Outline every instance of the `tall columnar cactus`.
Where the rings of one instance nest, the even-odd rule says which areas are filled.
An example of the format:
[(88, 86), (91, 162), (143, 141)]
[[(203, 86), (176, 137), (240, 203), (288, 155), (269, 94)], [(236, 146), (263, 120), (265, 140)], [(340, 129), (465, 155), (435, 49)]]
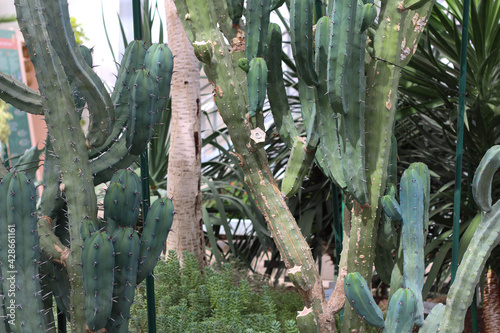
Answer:
[[(143, 151), (151, 137), (168, 98), (173, 64), (172, 54), (166, 44), (156, 44), (150, 47), (139, 41), (130, 42), (123, 57), (114, 90), (110, 95), (92, 68), (88, 50), (76, 44), (70, 22), (67, 0), (15, 0), (17, 18), (31, 59), (34, 65), (40, 92), (36, 92), (10, 76), (0, 72), (0, 97), (23, 111), (44, 116), (48, 131), (44, 158), (43, 191), (39, 204), (40, 210), (35, 214), (35, 198), (33, 186), (26, 181), (18, 182), (24, 175), (18, 172), (7, 174), (1, 181), (0, 189), (19, 183), (20, 188), (2, 191), (0, 201), (2, 205), (11, 205), (9, 210), (2, 209), (0, 235), (8, 240), (11, 220), (24, 221), (23, 225), (15, 228), (16, 264), (20, 266), (16, 280), (17, 290), (16, 325), (26, 322), (24, 331), (40, 332), (48, 324), (39, 319), (49, 310), (42, 307), (38, 276), (39, 255), (48, 259), (46, 271), (58, 303), (70, 321), (72, 332), (85, 332), (86, 322), (91, 330), (106, 327), (111, 331), (127, 331), (128, 307), (133, 300), (133, 292), (138, 276), (142, 279), (150, 273), (165, 242), (172, 216), (167, 214), (156, 216), (156, 228), (147, 227), (140, 236), (134, 228), (139, 217), (140, 189), (138, 177), (129, 170), (120, 171), (111, 184), (107, 196), (106, 220), (98, 220), (95, 186), (110, 180), (117, 171), (129, 167)], [(84, 106), (89, 112), (89, 125), (86, 134), (81, 128), (80, 119)], [(156, 239), (147, 245), (151, 258), (140, 258), (141, 245), (147, 239)], [(104, 286), (92, 285), (93, 276), (106, 276), (109, 283)], [(132, 252), (130, 258), (114, 257), (114, 244), (119, 250)], [(115, 268), (113, 261), (128, 271), (129, 275), (117, 274), (110, 276)], [(118, 307), (109, 307), (115, 297), (129, 300)], [(1, 253), (2, 275), (9, 258), (3, 256), (6, 247), (2, 245)], [(2, 321), (0, 332), (13, 330)], [(2, 284), (2, 292), (5, 296), (9, 286)], [(144, 261), (147, 265), (139, 272), (139, 264)], [(0, 307), (3, 315), (7, 308)], [(19, 302), (31, 300), (26, 305)], [(2, 304), (8, 305), (9, 297)], [(109, 269), (101, 272), (101, 266)]]
[[(492, 204), (492, 189), (493, 177), (500, 167), (500, 146), (496, 145), (488, 150), (481, 161), (475, 173), (472, 186), (474, 199), (478, 207), (481, 211), (481, 220), (457, 271), (456, 277), (449, 292), (443, 314), (440, 319), (439, 332), (445, 332), (447, 333), (463, 331), (465, 314), (472, 301), (476, 286), (482, 274), (486, 262), (491, 252), (500, 242), (500, 201)], [(433, 329), (422, 332), (437, 332)]]
[[(429, 16), (434, 1), (421, 1), (416, 9), (405, 8), (405, 1), (391, 0), (379, 2), (351, 0), (329, 1), (327, 15), (314, 21), (313, 0), (293, 0), (289, 2), (291, 45), (298, 72), (298, 84), (302, 115), (306, 135), (303, 139), (294, 125), (286, 98), (281, 69), (281, 34), (277, 25), (268, 23), (268, 13), (280, 7), (284, 1), (252, 1), (247, 4), (245, 26), (239, 21), (238, 25), (233, 24), (235, 3), (219, 0), (176, 0), (176, 5), (186, 31), (214, 89), (214, 99), (227, 126), (247, 182), (264, 214), (273, 237), (290, 272), (291, 279), (300, 289), (306, 308), (299, 315), (298, 320), (304, 331), (335, 331), (332, 315), (344, 305), (342, 282), (347, 271), (358, 271), (370, 282), (380, 214), (379, 199), (385, 194), (400, 72), (400, 68), (408, 63)], [(247, 73), (249, 60), (262, 57), (261, 49), (268, 69), (267, 78), (267, 95), (279, 134), (290, 148), (295, 144), (295, 151), (289, 161), (290, 178), (284, 184), (287, 195), (293, 195), (292, 187), (297, 188), (313, 159), (348, 198), (346, 216), (350, 216), (346, 223), (339, 283), (332, 297), (326, 302), (320, 279), (306, 241), (301, 234), (271, 173), (265, 152), (256, 134), (264, 130), (261, 111), (254, 107), (254, 79)], [(357, 327), (360, 319), (348, 309), (344, 317), (346, 332)], [(375, 19), (376, 8), (380, 8), (379, 17)], [(268, 30), (268, 39), (261, 35)]]
[[(413, 163), (403, 174), (400, 181), (399, 204), (393, 194), (387, 194), (381, 198), (381, 203), (385, 213), (394, 221), (401, 221), (401, 235), (394, 238), (400, 238), (400, 251), (402, 267), (401, 281), (391, 278), (391, 290), (395, 290), (391, 296), (387, 316), (384, 323), (381, 313), (371, 295), (371, 290), (366, 288), (367, 284), (358, 272), (348, 274), (344, 282), (344, 286), (349, 303), (355, 312), (371, 325), (384, 328), (384, 332), (411, 332), (414, 325), (422, 326), (424, 322), (424, 311), (422, 295), (422, 290), (424, 283), (424, 247), (425, 243), (424, 232), (425, 209), (428, 209), (428, 202), (429, 198), (427, 192), (429, 171), (426, 165), (421, 163)], [(397, 275), (398, 265), (394, 263), (393, 275)]]

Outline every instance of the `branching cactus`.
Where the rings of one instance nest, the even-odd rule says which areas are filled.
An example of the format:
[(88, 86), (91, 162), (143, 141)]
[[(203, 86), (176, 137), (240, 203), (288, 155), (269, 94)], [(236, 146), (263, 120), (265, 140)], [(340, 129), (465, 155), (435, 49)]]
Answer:
[[(42, 191), (37, 212), (33, 181), (20, 172), (14, 171), (4, 176), (0, 183), (0, 235), (3, 241), (0, 251), (2, 300), (0, 332), (39, 332), (52, 329), (54, 324), (49, 315), (51, 303), (42, 303), (42, 288), (53, 294), (59, 307), (70, 321), (72, 332), (98, 331), (105, 328), (110, 332), (127, 332), (129, 312), (133, 299), (135, 286), (151, 272), (165, 243), (173, 216), (173, 207), (170, 199), (159, 199), (153, 203), (140, 235), (135, 228), (140, 215), (140, 180), (129, 167), (145, 149), (169, 97), (173, 63), (172, 54), (166, 44), (155, 44), (150, 47), (139, 41), (130, 42), (123, 57), (114, 90), (110, 94), (91, 67), (91, 54), (88, 49), (77, 45), (70, 23), (67, 1), (63, 0), (16, 0), (17, 19), (35, 70), (39, 88), (39, 93), (0, 71), (0, 97), (23, 111), (44, 116), (48, 131), (45, 150)], [(105, 203), (105, 220), (98, 220), (95, 186), (111, 180)], [(15, 248), (16, 273), (11, 280), (16, 291), (14, 300), (9, 294), (9, 244)], [(89, 111), (88, 130), (85, 134), (79, 123), (84, 106)], [(15, 320), (9, 321), (9, 310)]]
[[(303, 296), (305, 308), (296, 319), (303, 332), (335, 332), (333, 316), (344, 304), (343, 278), (347, 271), (358, 271), (370, 282), (381, 209), (379, 202), (386, 190), (400, 70), (411, 58), (429, 16), (434, 1), (411, 2), (392, 0), (378, 2), (353, 0), (329, 1), (326, 13), (314, 9), (318, 3), (311, 0), (293, 0), (287, 3), (290, 14), (290, 31), (293, 56), (298, 74), (298, 83), (305, 137), (295, 127), (286, 96), (281, 66), (282, 46), (280, 26), (269, 22), (270, 12), (284, 5), (284, 1), (248, 0), (244, 9), (242, 0), (175, 0), (176, 6), (188, 36), (214, 90), (214, 98), (223, 119), (227, 126), (247, 182), (267, 220), (269, 228), (289, 271), (289, 275)], [(286, 197), (295, 194), (313, 159), (333, 182), (343, 190), (347, 200), (344, 242), (339, 280), (332, 297), (327, 301), (308, 245), (286, 205)], [(267, 96), (279, 134), (292, 151), (281, 191), (273, 177), (262, 145), (264, 129), (262, 107), (264, 100), (264, 80), (267, 84)], [(359, 329), (363, 322), (348, 308), (344, 316), (345, 333)]]
[[(481, 161), (475, 173), (472, 187), (474, 199), (481, 212), (481, 220), (457, 271), (456, 277), (449, 291), (443, 313), (440, 319), (439, 332), (461, 332), (464, 328), (464, 320), (466, 312), (472, 301), (476, 286), (482, 274), (486, 261), (490, 255), (491, 251), (500, 243), (500, 201), (492, 204), (492, 189), (493, 177), (500, 167), (500, 146), (496, 145), (488, 150)], [(437, 332), (434, 326), (433, 328), (422, 332)]]
[[(427, 215), (429, 197), (428, 193), (429, 183), (429, 171), (426, 165), (421, 163), (413, 163), (403, 174), (400, 181), (399, 204), (393, 194), (387, 194), (381, 198), (381, 203), (385, 213), (392, 221), (401, 221), (401, 235), (393, 235), (400, 240), (400, 250), (403, 269), (400, 276), (401, 280), (392, 279), (391, 290), (395, 290), (390, 299), (388, 312), (385, 321), (380, 310), (373, 299), (368, 283), (358, 272), (348, 273), (344, 282), (344, 287), (349, 304), (358, 315), (371, 325), (384, 328), (384, 332), (390, 333), (403, 332), (412, 332), (414, 325), (422, 326), (424, 322), (424, 311), (422, 295), (424, 280), (425, 263), (424, 258), (424, 228)], [(400, 269), (395, 264), (394, 271)]]

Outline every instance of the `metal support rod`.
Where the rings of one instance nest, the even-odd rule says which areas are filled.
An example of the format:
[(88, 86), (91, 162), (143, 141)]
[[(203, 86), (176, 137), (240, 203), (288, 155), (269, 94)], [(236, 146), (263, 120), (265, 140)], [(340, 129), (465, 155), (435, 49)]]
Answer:
[[(140, 156), (140, 163), (143, 197), (142, 204), (143, 220), (146, 220), (147, 215), (150, 202), (148, 156), (147, 147)], [(154, 279), (152, 275), (146, 276), (146, 278), (147, 313), (148, 323), (148, 333), (156, 333), (156, 311), (155, 306), (154, 283)], [(140, 0), (132, 0), (133, 12), (134, 39), (138, 40), (142, 39), (141, 5)]]
[(461, 47), (460, 60), (459, 95), (458, 115), (457, 126), (457, 137), (456, 156), (455, 179), (454, 203), (453, 224), (453, 236), (452, 251), (451, 274), (451, 284), (454, 281), (458, 267), (458, 263), (460, 216), (461, 194), (462, 170), (463, 145), (464, 117), (465, 106), (466, 76), (467, 55), (468, 41), (469, 13), (470, 1), (468, 0), (464, 0), (463, 17), (463, 21)]

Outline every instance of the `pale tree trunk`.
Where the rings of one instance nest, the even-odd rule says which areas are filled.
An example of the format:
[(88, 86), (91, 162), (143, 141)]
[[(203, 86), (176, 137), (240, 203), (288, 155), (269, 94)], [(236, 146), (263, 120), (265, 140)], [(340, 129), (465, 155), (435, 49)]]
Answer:
[(167, 240), (167, 250), (175, 250), (180, 257), (183, 251), (194, 252), (201, 266), (206, 265), (205, 246), (202, 226), (201, 195), (200, 185), (201, 173), (200, 86), (199, 64), (192, 47), (185, 33), (175, 6), (172, 0), (165, 0), (166, 16), (169, 46), (174, 55), (174, 71), (171, 88), (172, 104), (172, 117), (170, 125), (171, 139), (169, 156), (167, 194), (173, 200), (175, 211), (173, 226)]

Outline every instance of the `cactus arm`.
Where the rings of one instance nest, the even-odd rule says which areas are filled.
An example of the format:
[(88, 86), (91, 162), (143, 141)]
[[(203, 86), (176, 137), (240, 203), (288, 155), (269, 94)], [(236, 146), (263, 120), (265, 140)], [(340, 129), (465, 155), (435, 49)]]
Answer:
[(89, 151), (89, 157), (94, 158), (105, 152), (112, 144), (116, 142), (126, 124), (128, 116), (128, 106), (130, 91), (130, 80), (136, 69), (140, 69), (144, 67), (144, 61), (147, 49), (144, 42), (135, 40), (129, 43), (126, 48), (121, 62), (114, 89), (111, 95), (111, 98), (115, 107), (115, 120), (111, 134), (107, 138), (106, 142), (99, 147)]
[(357, 272), (352, 273), (348, 273), (344, 280), (344, 286), (345, 294), (349, 304), (362, 319), (373, 326), (381, 328), (385, 326), (382, 310), (378, 306), (372, 295), (370, 286), (362, 276)]
[(0, 71), (0, 97), (6, 102), (21, 110), (32, 114), (39, 115), (43, 115), (42, 103), (40, 95), (34, 90), (13, 77)]
[(385, 321), (386, 325), (383, 332), (386, 333), (411, 333), (413, 329), (416, 312), (417, 303), (415, 293), (410, 289), (399, 288), (391, 298), (389, 303), (389, 307)]
[(265, 100), (266, 95), (267, 79), (267, 74), (268, 70), (266, 62), (263, 58), (255, 57), (250, 62), (249, 69), (247, 75), (248, 94), (249, 102), (249, 106), (248, 111), (249, 117), (255, 117), (257, 114), (262, 112)]
[(38, 233), (40, 237), (39, 241), (41, 251), (46, 255), (52, 260), (62, 265), (66, 266), (66, 261), (70, 252), (69, 248), (62, 244), (61, 240), (55, 235), (52, 229), (52, 219), (46, 216), (42, 216), (44, 217), (39, 218), (37, 223), (38, 227)]
[(136, 231), (131, 228), (125, 227), (117, 230), (113, 235), (113, 246), (115, 253), (115, 263), (116, 269), (114, 274), (115, 284), (113, 288), (113, 299), (117, 300), (112, 304), (111, 316), (114, 320), (109, 320), (106, 327), (109, 332), (129, 332), (128, 325), (130, 314), (130, 308), (134, 301), (137, 276), (137, 270), (139, 262), (140, 239)]
[(306, 144), (306, 138), (297, 136), (294, 140), (294, 144), (291, 151), (289, 160), (286, 167), (284, 176), (281, 185), (281, 190), (286, 197), (289, 198), (295, 195), (301, 187), (303, 179), (307, 174), (314, 158), (314, 153), (307, 150), (305, 146)]
[(268, 34), (267, 48), (265, 57), (269, 72), (268, 71), (267, 86), (268, 98), (275, 125), (282, 140), (290, 147), (293, 145), (294, 138), (300, 135), (295, 125), (287, 98), (286, 91), (283, 79), (282, 62), (281, 60), (282, 52), (276, 50), (282, 50), (282, 34), (279, 25), (275, 23), (271, 23), (269, 27)]
[(94, 184), (97, 185), (108, 181), (118, 169), (127, 168), (137, 159), (137, 155), (130, 154), (126, 146), (125, 134), (121, 139), (113, 144), (106, 152), (91, 160), (90, 163), (91, 171), (94, 176)]
[(327, 72), (328, 94), (333, 111), (337, 113), (343, 113), (342, 98), (342, 93), (341, 89), (342, 83), (343, 66), (347, 52), (347, 48), (349, 35), (349, 29), (351, 14), (351, 8), (352, 4), (356, 5), (358, 1), (352, 1), (337, 1), (333, 2), (331, 21), (330, 39), (329, 48), (329, 60), (327, 66)]
[(313, 1), (294, 0), (290, 0), (290, 31), (292, 43), (292, 50), (298, 72), (301, 77), (308, 86), (316, 86), (319, 84), (317, 75), (314, 64), (313, 31)]
[(113, 244), (110, 236), (105, 232), (98, 232), (85, 240), (83, 247), (81, 260), (85, 295), (85, 322), (88, 330), (92, 332), (100, 330), (105, 327), (112, 310), (115, 261)]
[(441, 303), (437, 303), (433, 308), (426, 318), (423, 325), (421, 327), (418, 332), (421, 333), (435, 333), (439, 332), (438, 327), (439, 329), (439, 324), (445, 309), (445, 305)]
[(476, 171), (472, 186), (474, 199), (479, 208), (483, 211), (489, 211), (492, 206), (492, 188), (491, 188), (493, 177), (498, 169), (500, 168), (500, 146), (494, 146), (485, 153), (483, 160)]
[[(490, 207), (486, 199), (486, 204), (481, 207), (487, 209), (482, 212), (481, 220), (476, 230), (467, 250), (462, 259), (455, 279), (448, 294), (446, 305), (439, 327), (440, 332), (458, 332), (463, 330), (465, 314), (472, 301), (475, 288), (482, 274), (486, 261), (491, 253), (492, 249), (500, 243), (500, 201), (497, 201), (494, 205)], [(491, 190), (492, 182), (492, 178), (488, 175), (494, 175), (500, 166), (500, 164), (491, 162), (498, 160), (500, 153), (500, 146), (496, 145), (489, 149), (484, 156), (479, 165), (474, 176), (473, 183), (473, 193), (476, 199), (478, 194), (485, 195), (486, 191)]]
[(317, 24), (315, 39), (316, 54), (315, 63), (318, 76), (319, 85), (316, 92), (318, 111), (315, 118), (316, 130), (320, 138), (320, 140), (317, 148), (316, 161), (325, 174), (341, 188), (346, 188), (346, 182), (342, 168), (341, 157), (343, 149), (343, 143), (340, 137), (340, 131), (343, 119), (331, 108), (330, 103), (328, 80), (329, 71), (325, 71), (323, 67), (325, 62), (330, 64), (329, 60), (330, 38), (330, 31), (332, 24), (330, 18), (324, 17), (319, 20)]
[(95, 72), (88, 66), (75, 40), (74, 34), (71, 27), (67, 1), (63, 0), (54, 1), (50, 0), (42, 0), (40, 4), (46, 8), (47, 21), (52, 23), (47, 25), (47, 29), (52, 45), (61, 59), (65, 70), (68, 76), (76, 86), (87, 102), (90, 115), (89, 132), (87, 136), (88, 146), (95, 147), (101, 145), (105, 142), (111, 131), (114, 120), (114, 108), (110, 97), (102, 82)]
[[(256, 57), (263, 57), (265, 49), (265, 43), (267, 39), (270, 17), (270, 0), (249, 0), (247, 4), (246, 13), (246, 23), (245, 46), (246, 58), (250, 61)], [(213, 17), (214, 22), (218, 22), (218, 18), (216, 15), (215, 10), (216, 6), (214, 5)]]
[(359, 203), (363, 204), (367, 203), (368, 198), (367, 193), (367, 183), (365, 171), (365, 126), (364, 122), (365, 106), (365, 90), (366, 86), (364, 68), (366, 38), (366, 32), (361, 32), (362, 17), (361, 12), (362, 5), (356, 0), (350, 2), (351, 19), (349, 19), (348, 39), (348, 43), (346, 51), (349, 56), (345, 58), (345, 63), (343, 66), (343, 72), (341, 80), (341, 96), (343, 108), (343, 125), (342, 132), (343, 145), (345, 150), (342, 159), (342, 167), (345, 179), (348, 179), (347, 184), (347, 189), (351, 194)]
[(422, 181), (422, 189), (424, 197), (424, 210), (423, 221), (424, 239), (425, 239), (428, 231), (429, 217), (430, 195), (430, 173), (428, 168), (426, 164), (418, 162), (420, 163), (412, 163), (408, 168), (415, 168), (418, 172)]
[(61, 179), (60, 168), (57, 162), (57, 158), (54, 153), (49, 135), (46, 140), (44, 158), (43, 181), (42, 185), (43, 187), (42, 195), (40, 201), (40, 212), (42, 216), (46, 216), (51, 219), (55, 219), (63, 207), (64, 203), (60, 189)]
[(310, 308), (305, 307), (302, 311), (299, 311), (297, 316), (296, 319), (297, 327), (299, 330), (299, 332), (308, 333), (317, 333), (318, 331), (318, 324), (316, 321), (313, 310)]
[(26, 41), (30, 55), (34, 65), (40, 87), (45, 117), (52, 145), (60, 166), (65, 196), (67, 200), (70, 235), (72, 240), (71, 251), (67, 261), (67, 265), (72, 287), (71, 302), (71, 327), (74, 332), (83, 332), (84, 328), (78, 324), (84, 322), (84, 315), (83, 306), (84, 302), (81, 272), (81, 250), (83, 243), (80, 236), (80, 223), (85, 220), (96, 219), (97, 214), (96, 199), (91, 172), (88, 163), (87, 149), (84, 136), (80, 128), (80, 121), (75, 106), (67, 78), (58, 56), (50, 42), (50, 38), (46, 31), (45, 10), (43, 4), (38, 1), (15, 0), (16, 8), (19, 25)]
[(420, 327), (423, 323), (424, 316), (423, 309), (422, 289), (424, 284), (424, 272), (425, 268), (424, 249), (425, 240), (423, 230), (424, 191), (421, 178), (418, 172), (415, 168), (409, 168), (402, 175), (400, 189), (400, 194), (402, 217), (402, 230), (401, 234), (403, 249), (403, 274), (405, 287), (410, 289), (415, 293), (416, 301), (416, 308), (415, 323)]

